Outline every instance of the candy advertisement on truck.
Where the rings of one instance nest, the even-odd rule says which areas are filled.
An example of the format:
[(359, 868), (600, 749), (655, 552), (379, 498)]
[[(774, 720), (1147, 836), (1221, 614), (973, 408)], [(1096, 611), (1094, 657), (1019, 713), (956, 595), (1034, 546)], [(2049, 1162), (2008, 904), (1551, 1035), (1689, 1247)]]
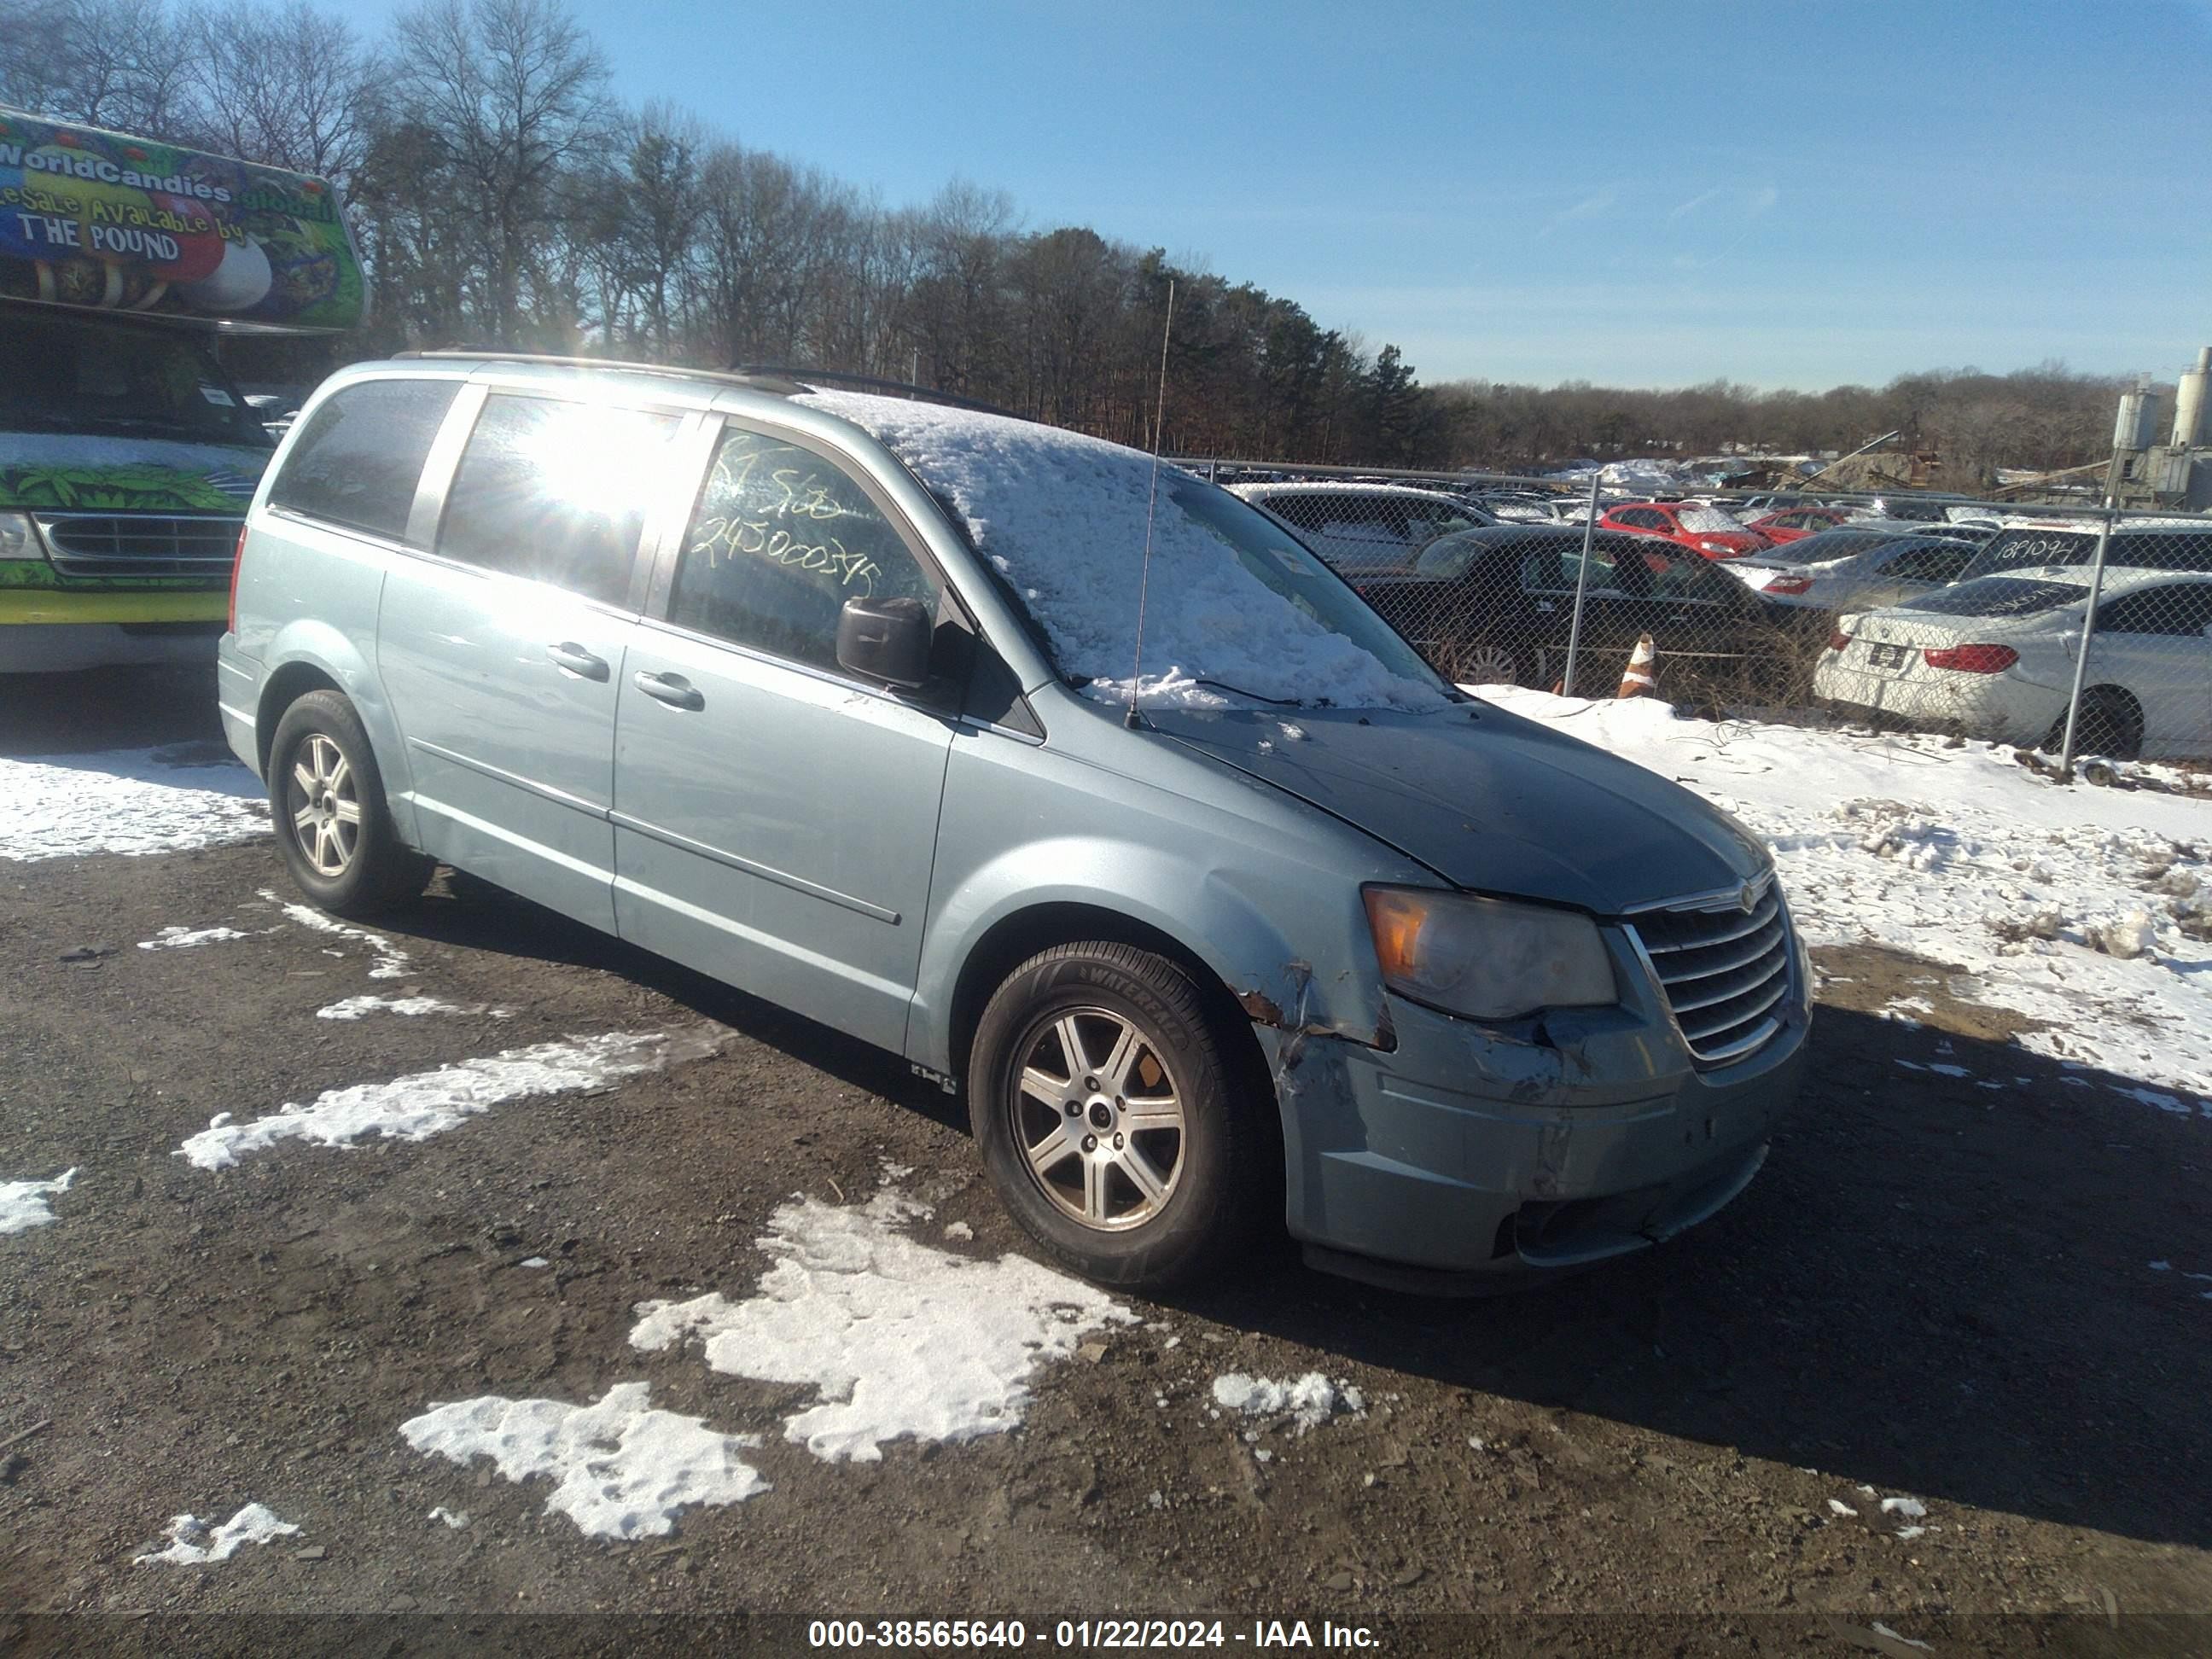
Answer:
[(325, 180), (98, 129), (51, 122), (0, 108), (0, 299), (220, 322), (240, 329), (329, 333), (354, 327), (363, 319), (365, 295), (362, 269), (333, 188)]

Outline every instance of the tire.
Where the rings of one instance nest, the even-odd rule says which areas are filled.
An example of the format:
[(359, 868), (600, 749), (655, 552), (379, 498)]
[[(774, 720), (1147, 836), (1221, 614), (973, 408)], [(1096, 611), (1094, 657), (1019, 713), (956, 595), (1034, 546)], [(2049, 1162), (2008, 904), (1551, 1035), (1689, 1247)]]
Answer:
[(394, 827), (371, 744), (352, 705), (337, 691), (325, 690), (306, 693), (286, 708), (271, 742), (268, 781), (273, 823), (284, 861), (294, 883), (320, 908), (343, 917), (368, 916), (420, 896), (434, 867), (431, 860), (404, 844)]
[[(2075, 755), (2099, 755), (2118, 760), (2135, 760), (2140, 756), (2142, 738), (2142, 718), (2139, 705), (2129, 693), (2116, 686), (2100, 686), (2084, 691), (2075, 729)], [(2066, 720), (2062, 712), (2046, 736), (2045, 748), (2053, 755), (2062, 752)]]
[(1516, 654), (1501, 646), (1480, 641), (1459, 647), (1455, 653), (1455, 684), (1520, 684), (1521, 665)]
[[(1060, 945), (1027, 960), (1001, 984), (983, 1011), (972, 1047), (968, 1086), (971, 1126), (992, 1182), (1010, 1213), (1054, 1259), (1101, 1284), (1156, 1289), (1194, 1281), (1217, 1271), (1255, 1234), (1270, 1194), (1280, 1194), (1281, 1156), (1271, 1097), (1229, 1049), (1199, 982), (1175, 962), (1132, 945), (1096, 941)], [(1040, 1091), (1040, 1077), (1060, 1085)]]

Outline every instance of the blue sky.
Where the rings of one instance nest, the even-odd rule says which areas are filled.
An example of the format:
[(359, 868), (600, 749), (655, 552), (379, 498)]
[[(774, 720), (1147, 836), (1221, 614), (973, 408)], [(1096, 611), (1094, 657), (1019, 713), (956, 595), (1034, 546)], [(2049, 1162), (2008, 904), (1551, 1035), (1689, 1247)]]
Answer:
[(2078, 370), (2175, 372), (2212, 336), (2212, 0), (1875, 3), (1412, 5), (1389, 11), (1338, 4), (1009, 3), (630, 0), (578, 6), (627, 100), (672, 99), (747, 143), (817, 165), (896, 204), (924, 199), (955, 174), (1011, 192), (1030, 227), (1078, 222), (1298, 300), (1323, 324), (1398, 344), (1423, 377), (1679, 386), (1723, 376), (1765, 386), (1819, 387), (1937, 366), (2010, 369), (2057, 357)]

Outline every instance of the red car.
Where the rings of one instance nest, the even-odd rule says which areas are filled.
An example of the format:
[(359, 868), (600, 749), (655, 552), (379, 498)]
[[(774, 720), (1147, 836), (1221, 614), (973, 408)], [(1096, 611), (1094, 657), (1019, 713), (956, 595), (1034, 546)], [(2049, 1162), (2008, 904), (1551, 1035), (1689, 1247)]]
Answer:
[(1606, 512), (1599, 520), (1600, 527), (1632, 533), (1662, 537), (1714, 559), (1733, 558), (1767, 549), (1771, 542), (1719, 508), (1698, 503), (1645, 501), (1617, 506)]
[(1850, 520), (1850, 514), (1843, 508), (1816, 507), (1797, 507), (1774, 512), (1749, 521), (1746, 528), (1766, 537), (1772, 544), (1780, 545), (1838, 526)]

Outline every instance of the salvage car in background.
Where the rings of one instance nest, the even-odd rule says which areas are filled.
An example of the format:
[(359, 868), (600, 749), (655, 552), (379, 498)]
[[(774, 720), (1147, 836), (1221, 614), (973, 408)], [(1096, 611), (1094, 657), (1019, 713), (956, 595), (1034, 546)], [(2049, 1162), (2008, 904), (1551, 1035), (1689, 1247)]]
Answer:
[(1287, 483), (1233, 485), (1231, 493), (1282, 520), (1329, 565), (1349, 578), (1365, 572), (1394, 569), (1439, 536), (1498, 523), (1491, 514), (1447, 492), (1381, 483)]
[(1794, 507), (1747, 520), (1745, 527), (1765, 538), (1771, 545), (1780, 546), (1842, 525), (1853, 515), (1846, 509), (1825, 507)]
[[(2037, 568), (2087, 568), (2094, 561), (2100, 523), (2094, 519), (2016, 519), (1984, 544), (1962, 574), (1961, 580)], [(2112, 532), (2106, 556), (2108, 568), (2212, 573), (2212, 520), (2175, 518), (2125, 521)]]
[[(1367, 599), (1448, 677), (1460, 683), (1551, 686), (1564, 671), (1581, 573), (1584, 531), (1565, 527), (1508, 526), (1455, 534), (1434, 542), (1399, 574), (1364, 578), (1355, 584)], [(1578, 644), (1577, 690), (1610, 691), (1640, 635), (1652, 635), (1664, 670), (1696, 664), (1705, 670), (1749, 663), (1775, 652), (1774, 618), (1746, 586), (1700, 556), (1642, 538), (1599, 532), (1593, 535)]]
[(1613, 507), (1603, 514), (1598, 522), (1601, 528), (1665, 538), (1713, 559), (1728, 559), (1763, 550), (1771, 545), (1766, 538), (1747, 526), (1725, 510), (1705, 503), (1642, 501)]
[(1735, 562), (1730, 573), (1770, 603), (1838, 612), (1900, 605), (1958, 580), (1978, 551), (1971, 544), (1936, 535), (1878, 535), (1868, 539), (1845, 533), (1808, 538), (1784, 551)]
[[(1848, 710), (2017, 744), (2056, 748), (2062, 734), (2090, 592), (2086, 572), (2080, 568), (2040, 567), (1973, 579), (1904, 605), (1842, 617), (1814, 672), (1815, 694)], [(2077, 748), (2119, 758), (2198, 758), (2212, 750), (2212, 577), (2108, 568), (2096, 617), (2077, 731)]]

